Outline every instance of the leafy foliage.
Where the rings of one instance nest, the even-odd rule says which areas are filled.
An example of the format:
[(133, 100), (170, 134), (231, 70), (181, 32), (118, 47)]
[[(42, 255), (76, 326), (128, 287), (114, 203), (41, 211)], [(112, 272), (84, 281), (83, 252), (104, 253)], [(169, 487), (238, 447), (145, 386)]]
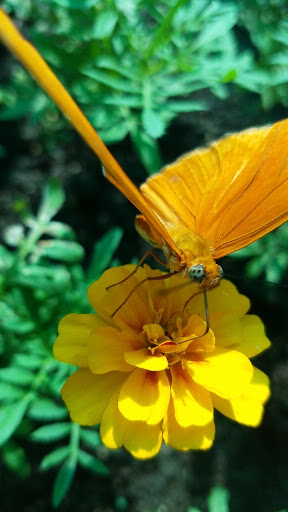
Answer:
[[(114, 143), (130, 135), (143, 163), (149, 172), (157, 171), (162, 164), (157, 141), (165, 132), (170, 122), (180, 113), (206, 109), (207, 105), (195, 97), (195, 92), (207, 88), (222, 99), (228, 95), (227, 83), (233, 82), (250, 90), (255, 90), (255, 63), (252, 51), (239, 52), (232, 28), (238, 23), (240, 13), (238, 3), (203, 0), (188, 3), (184, 0), (157, 0), (157, 2), (112, 0), (87, 1), (54, 0), (50, 2), (32, 0), (21, 4), (12, 0), (4, 0), (3, 5), (9, 13), (14, 13), (32, 41), (63, 81), (106, 143)], [(0, 100), (6, 108), (2, 108), (1, 119), (13, 119), (24, 116), (29, 112), (30, 123), (41, 122), (54, 136), (52, 147), (55, 142), (55, 135), (65, 138), (64, 121), (50, 101), (20, 66), (14, 65), (10, 84), (0, 89)], [(265, 78), (265, 87), (271, 86), (267, 72)]]
[[(96, 244), (91, 265), (85, 273), (80, 263), (85, 251), (76, 241), (72, 229), (62, 223), (51, 220), (61, 207), (65, 199), (63, 191), (56, 180), (50, 180), (44, 190), (41, 204), (36, 217), (22, 207), (22, 223), (13, 238), (13, 229), (6, 231), (7, 241), (16, 248), (10, 250), (4, 245), (0, 246), (1, 260), (0, 331), (2, 366), (0, 370), (0, 444), (2, 448), (3, 462), (12, 470), (24, 478), (29, 475), (30, 467), (28, 456), (21, 445), (22, 438), (30, 433), (31, 442), (51, 444), (50, 450), (41, 462), (40, 469), (44, 471), (60, 466), (55, 481), (52, 500), (54, 506), (58, 506), (70, 487), (78, 464), (93, 473), (104, 476), (108, 474), (108, 469), (96, 456), (97, 447), (101, 444), (98, 432), (81, 427), (69, 421), (67, 409), (60, 401), (60, 389), (69, 374), (70, 369), (53, 358), (51, 349), (56, 335), (58, 322), (63, 315), (72, 311), (89, 312), (90, 308), (86, 296), (88, 281), (97, 278), (110, 262), (121, 239), (121, 231), (115, 228)], [(61, 448), (54, 444), (61, 440)], [(99, 254), (105, 254), (103, 261)]]

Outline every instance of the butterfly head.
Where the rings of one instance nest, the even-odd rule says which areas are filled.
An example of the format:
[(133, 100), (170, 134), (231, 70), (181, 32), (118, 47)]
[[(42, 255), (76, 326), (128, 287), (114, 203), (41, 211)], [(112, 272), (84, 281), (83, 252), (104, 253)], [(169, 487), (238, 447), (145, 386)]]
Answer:
[(188, 268), (188, 276), (192, 282), (198, 283), (200, 289), (208, 289), (216, 287), (220, 282), (223, 277), (223, 270), (221, 266), (217, 264), (214, 265), (210, 268), (205, 267), (202, 263), (198, 264), (195, 264)]

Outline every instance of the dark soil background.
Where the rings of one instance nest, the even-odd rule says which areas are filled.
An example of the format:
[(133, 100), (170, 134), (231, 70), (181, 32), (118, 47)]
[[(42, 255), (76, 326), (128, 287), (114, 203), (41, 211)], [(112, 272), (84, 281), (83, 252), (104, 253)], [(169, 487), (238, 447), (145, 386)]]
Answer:
[[(263, 319), (273, 347), (253, 362), (270, 376), (272, 383), (272, 396), (267, 406), (262, 425), (257, 430), (242, 426), (216, 414), (216, 438), (213, 448), (207, 452), (178, 453), (164, 445), (158, 457), (148, 461), (138, 461), (123, 450), (112, 452), (101, 446), (98, 455), (109, 467), (111, 473), (109, 478), (98, 478), (79, 469), (71, 490), (61, 506), (59, 511), (98, 512), (125, 511), (130, 512), (186, 512), (189, 506), (199, 507), (202, 512), (207, 512), (206, 500), (212, 485), (223, 484), (230, 491), (230, 512), (278, 512), (288, 506), (288, 428), (287, 291), (277, 287), (273, 292), (273, 300), (267, 299), (269, 286), (258, 282), (249, 282), (239, 278), (235, 282), (240, 290), (251, 298), (253, 311)], [(16, 199), (25, 198), (35, 210), (39, 202), (41, 187), (50, 175), (57, 176), (63, 184), (67, 197), (66, 204), (56, 219), (68, 223), (76, 231), (78, 240), (86, 249), (88, 262), (94, 241), (115, 224), (124, 228), (125, 235), (117, 255), (123, 263), (129, 262), (133, 256), (140, 258), (146, 250), (146, 245), (134, 231), (133, 222), (135, 208), (101, 176), (99, 161), (71, 129), (70, 140), (56, 148), (52, 157), (47, 158), (41, 139), (40, 129), (35, 126), (33, 134), (27, 130), (27, 124), (24, 119), (21, 123), (3, 123), (0, 129), (0, 143), (6, 147), (6, 155), (2, 160), (2, 171), (0, 175), (0, 230), (18, 220), (12, 206)], [(209, 94), (204, 95), (209, 107), (208, 111), (182, 115), (171, 125), (167, 133), (160, 141), (161, 150), (166, 163), (197, 146), (205, 144), (227, 133), (277, 120), (286, 116), (281, 109), (263, 115), (258, 96), (247, 96), (232, 88), (230, 98), (224, 102)], [(31, 478), (22, 481), (2, 468), (1, 482), (2, 512), (30, 512), (51, 510), (51, 490), (54, 478), (53, 473), (39, 473), (38, 465), (45, 453), (45, 447), (26, 444), (33, 465)], [(121, 143), (109, 148), (130, 177), (139, 185), (147, 177), (128, 138)], [(227, 258), (222, 263), (224, 271), (243, 276), (243, 264)]]

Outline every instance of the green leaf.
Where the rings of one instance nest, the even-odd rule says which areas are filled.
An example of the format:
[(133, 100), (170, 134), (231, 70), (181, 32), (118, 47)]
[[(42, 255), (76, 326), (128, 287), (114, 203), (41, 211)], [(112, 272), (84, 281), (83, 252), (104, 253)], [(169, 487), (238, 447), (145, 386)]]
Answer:
[(74, 476), (76, 468), (77, 460), (74, 458), (69, 458), (61, 467), (58, 473), (53, 487), (52, 498), (52, 502), (54, 507), (58, 507), (61, 502), (67, 493), (72, 483)]
[(136, 127), (130, 134), (133, 142), (140, 157), (143, 164), (148, 172), (148, 174), (152, 174), (158, 171), (162, 166), (162, 161), (159, 150), (157, 142), (155, 141), (144, 132)]
[(104, 9), (101, 13), (97, 15), (93, 29), (93, 37), (97, 39), (102, 39), (108, 37), (110, 37), (113, 31), (118, 20), (118, 15), (116, 11), (111, 9)]
[(78, 455), (78, 460), (80, 465), (85, 468), (96, 474), (103, 475), (101, 476), (106, 476), (110, 473), (106, 465), (95, 457), (88, 453), (83, 451), (84, 450), (79, 450)]
[(165, 131), (165, 124), (159, 114), (159, 113), (148, 108), (144, 108), (141, 115), (142, 123), (143, 127), (145, 131), (152, 139), (156, 139), (164, 135)]
[(67, 458), (70, 452), (70, 446), (65, 446), (57, 449), (51, 452), (43, 458), (40, 464), (40, 470), (45, 471), (59, 464), (66, 458)]
[(112, 144), (120, 141), (124, 139), (128, 133), (129, 131), (129, 123), (122, 120), (120, 123), (116, 124), (116, 123), (112, 126), (108, 128), (106, 128), (98, 129), (99, 136), (100, 136), (106, 144)]
[(63, 240), (47, 240), (37, 243), (37, 255), (55, 260), (59, 260), (68, 263), (74, 263), (78, 262), (82, 260), (84, 256), (84, 249), (81, 245), (76, 242)]
[(223, 487), (219, 486), (215, 486), (210, 492), (208, 499), (208, 508), (209, 512), (229, 512), (229, 492)]
[(1, 382), (0, 389), (0, 401), (4, 402), (14, 402), (22, 397), (26, 394), (26, 390), (25, 389), (16, 387), (9, 383), (3, 382)]
[(186, 112), (199, 111), (203, 111), (207, 110), (207, 106), (202, 102), (200, 101), (194, 101), (186, 100), (188, 101), (182, 100), (184, 101), (170, 101), (164, 106), (169, 110), (177, 113)]
[(4, 368), (0, 369), (0, 380), (6, 382), (18, 385), (26, 386), (29, 385), (34, 378), (35, 377), (34, 373), (31, 372), (22, 368), (14, 367), (7, 367), (9, 368)]
[(13, 357), (12, 362), (13, 366), (19, 366), (23, 368), (28, 369), (34, 370), (40, 368), (44, 358), (38, 355), (30, 354), (17, 354)]
[(23, 448), (14, 442), (10, 440), (3, 446), (2, 451), (2, 455), (4, 464), (14, 473), (21, 478), (26, 478), (30, 475), (31, 467), (29, 461)]
[(29, 409), (28, 414), (29, 418), (40, 421), (49, 421), (62, 419), (68, 416), (68, 412), (66, 407), (55, 404), (52, 400), (48, 399), (35, 399)]
[(85, 428), (81, 428), (80, 433), (80, 438), (82, 442), (91, 448), (94, 449), (100, 445), (101, 445), (101, 442), (100, 437), (98, 431), (90, 429)]
[(0, 244), (0, 271), (2, 271), (6, 270), (13, 264), (14, 258), (13, 254), (7, 249), (4, 245)]
[(75, 234), (72, 228), (68, 225), (61, 222), (51, 221), (48, 225), (43, 232), (44, 233), (56, 238), (63, 239), (74, 240), (75, 238)]
[(64, 192), (57, 179), (51, 177), (47, 184), (44, 188), (41, 202), (38, 214), (38, 219), (43, 223), (47, 223), (53, 217), (54, 217), (64, 204), (65, 198)]
[(42, 442), (46, 443), (47, 442), (56, 441), (62, 439), (70, 434), (71, 427), (71, 423), (56, 423), (49, 425), (45, 425), (35, 430), (31, 435), (32, 440), (36, 442)]
[(93, 252), (91, 262), (88, 271), (87, 275), (87, 279), (89, 283), (98, 278), (109, 265), (112, 259), (115, 252), (119, 246), (123, 235), (123, 230), (116, 227), (107, 232), (99, 241), (94, 244)]
[(72, 10), (81, 10), (88, 9), (93, 6), (95, 5), (95, 0), (52, 0), (52, 2), (64, 8), (68, 8)]
[(109, 73), (107, 73), (90, 67), (88, 68), (84, 68), (80, 70), (83, 74), (89, 77), (94, 79), (98, 82), (102, 83), (111, 88), (117, 90), (122, 91), (128, 93), (141, 93), (142, 91), (140, 84), (131, 83), (131, 81), (121, 78), (116, 78)]
[(224, 10), (218, 12), (218, 16), (214, 16), (209, 23), (207, 23), (205, 27), (201, 32), (195, 42), (193, 46), (194, 51), (199, 48), (210, 43), (216, 39), (221, 37), (233, 27), (237, 23), (238, 13), (238, 7), (232, 5), (226, 7), (226, 14)]
[(17, 282), (21, 284), (33, 288), (37, 290), (43, 290), (52, 293), (58, 290), (63, 290), (70, 282), (70, 275), (66, 268), (63, 266), (58, 265), (57, 267), (45, 267), (41, 265), (30, 265), (23, 268), (21, 274), (17, 276)]
[(4, 444), (10, 437), (14, 432), (18, 426), (20, 424), (29, 404), (33, 397), (30, 393), (24, 396), (21, 400), (5, 406), (0, 409), (0, 445)]

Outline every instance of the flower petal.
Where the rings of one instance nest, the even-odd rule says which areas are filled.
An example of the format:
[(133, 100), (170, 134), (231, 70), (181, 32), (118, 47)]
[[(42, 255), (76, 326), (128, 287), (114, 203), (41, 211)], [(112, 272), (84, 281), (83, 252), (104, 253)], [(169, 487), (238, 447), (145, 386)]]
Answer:
[(88, 343), (89, 337), (93, 329), (107, 325), (107, 324), (102, 318), (95, 314), (68, 314), (59, 322), (59, 335), (56, 340), (53, 349), (54, 356), (60, 361), (79, 366), (88, 367)]
[(202, 426), (213, 421), (213, 407), (210, 393), (205, 389), (194, 382), (186, 371), (182, 369), (181, 364), (176, 364), (171, 366), (172, 383), (171, 386), (171, 394), (173, 399), (176, 421), (181, 427)]
[(111, 449), (117, 449), (124, 445), (127, 450), (136, 458), (144, 459), (152, 457), (157, 454), (160, 449), (162, 442), (162, 433), (160, 424), (152, 426), (142, 422), (129, 421), (119, 412), (118, 404), (119, 390), (113, 396), (105, 409), (101, 420), (100, 431), (101, 439), (106, 446)]
[(154, 425), (160, 422), (163, 418), (167, 410), (170, 396), (170, 388), (168, 379), (166, 375), (165, 371), (153, 372), (136, 368), (130, 375), (121, 387), (118, 405), (120, 411), (126, 419), (133, 421), (146, 421), (149, 425)]
[(268, 377), (261, 371), (254, 367), (253, 377), (249, 386), (244, 394), (231, 400), (226, 400), (216, 395), (212, 396), (214, 407), (226, 416), (238, 422), (249, 426), (256, 427), (261, 423), (264, 409), (262, 404), (268, 399), (270, 394)]
[[(127, 298), (129, 294), (139, 282), (147, 277), (145, 270), (141, 266), (133, 276), (131, 274), (135, 268), (135, 265), (127, 265), (125, 266), (112, 268), (105, 271), (101, 277), (88, 288), (88, 299), (95, 311), (109, 322), (114, 324), (123, 329), (131, 329), (138, 332), (141, 332), (144, 324), (153, 323), (155, 318), (151, 316), (147, 298), (150, 283), (141, 284), (133, 293), (132, 298), (127, 301), (115, 315), (111, 320), (111, 315)], [(129, 276), (130, 276), (126, 281), (108, 290), (106, 288), (113, 284), (117, 283)], [(155, 275), (161, 275), (161, 271), (156, 271)]]
[(254, 357), (266, 349), (270, 347), (270, 341), (265, 335), (265, 331), (264, 326), (260, 318), (255, 315), (245, 315), (241, 320), (243, 331), (242, 341), (236, 349), (243, 353), (249, 358)]
[(191, 426), (186, 428), (181, 426), (177, 423), (172, 399), (171, 398), (167, 415), (163, 422), (163, 437), (167, 445), (168, 445), (176, 449), (186, 451), (190, 449), (199, 449), (206, 450), (210, 448), (213, 442), (215, 433), (214, 421), (204, 426)]
[(159, 354), (153, 354), (146, 348), (129, 352), (125, 352), (124, 357), (125, 361), (131, 365), (144, 369), (152, 371), (159, 371), (168, 368), (168, 363), (166, 357)]
[(63, 399), (70, 413), (72, 420), (82, 425), (95, 425), (99, 423), (101, 419), (102, 413), (114, 392), (120, 387), (127, 375), (121, 372), (110, 372), (104, 375), (96, 375), (91, 373), (89, 369), (81, 368), (68, 378), (62, 388), (61, 393)]
[(209, 391), (213, 392), (222, 397), (230, 399), (239, 396), (244, 393), (251, 380), (253, 372), (252, 364), (246, 356), (239, 352), (231, 350), (219, 349), (215, 349), (213, 353), (206, 355), (206, 357), (197, 361), (190, 361), (186, 359), (185, 363), (188, 371), (194, 380)]
[(117, 329), (112, 327), (105, 327), (107, 328), (98, 329), (93, 332), (90, 337), (88, 350), (89, 368), (93, 373), (100, 374), (116, 370), (127, 372), (132, 371), (134, 367), (124, 361), (124, 352), (128, 350), (136, 350), (143, 345), (138, 335), (131, 331), (121, 332)]

